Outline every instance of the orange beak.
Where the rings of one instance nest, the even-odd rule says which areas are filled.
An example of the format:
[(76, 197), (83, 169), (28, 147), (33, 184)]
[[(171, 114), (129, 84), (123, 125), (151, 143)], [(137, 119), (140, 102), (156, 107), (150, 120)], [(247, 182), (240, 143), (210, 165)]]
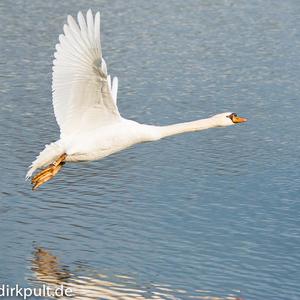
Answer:
[(247, 122), (248, 119), (246, 118), (235, 116), (237, 117), (233, 116), (232, 118), (232, 122), (235, 123), (240, 123)]

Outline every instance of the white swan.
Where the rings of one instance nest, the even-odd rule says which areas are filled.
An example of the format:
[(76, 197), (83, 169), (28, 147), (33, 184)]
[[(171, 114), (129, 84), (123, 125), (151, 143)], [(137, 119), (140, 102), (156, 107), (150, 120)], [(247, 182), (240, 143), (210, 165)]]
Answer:
[(100, 15), (99, 11), (93, 18), (92, 11), (88, 10), (86, 20), (80, 11), (77, 15), (78, 25), (72, 17), (68, 16), (67, 22), (64, 26), (64, 34), (59, 35), (59, 42), (56, 46), (56, 51), (54, 55), (52, 84), (54, 113), (60, 129), (60, 139), (46, 146), (31, 165), (26, 177), (30, 178), (36, 169), (47, 167), (32, 178), (33, 190), (34, 190), (57, 174), (65, 162), (74, 161), (97, 160), (136, 144), (149, 141), (155, 141), (165, 137), (186, 132), (197, 131), (215, 127), (229, 126), (238, 123), (244, 122), (248, 119), (239, 117), (234, 113), (228, 112), (216, 115), (206, 119), (166, 126), (157, 126), (140, 124), (134, 121), (122, 118), (118, 110), (117, 101), (118, 80), (116, 76), (112, 81), (107, 72), (106, 64), (102, 56), (100, 41)]

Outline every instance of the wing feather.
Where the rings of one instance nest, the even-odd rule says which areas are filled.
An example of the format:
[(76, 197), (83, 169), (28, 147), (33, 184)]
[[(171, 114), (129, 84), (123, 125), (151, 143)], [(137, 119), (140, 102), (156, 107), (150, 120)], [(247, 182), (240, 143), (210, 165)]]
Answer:
[(100, 14), (98, 11), (95, 16), (94, 32), (95, 36), (94, 34), (95, 41), (97, 45), (99, 44), (100, 46)]
[(100, 13), (97, 12), (94, 19), (91, 9), (87, 11), (86, 20), (80, 11), (77, 17), (78, 25), (72, 16), (68, 16), (67, 21), (63, 28), (64, 34), (59, 35), (59, 42), (56, 46), (56, 51), (54, 55), (52, 80), (53, 100), (54, 113), (61, 132), (61, 137), (73, 134), (76, 130), (90, 130), (111, 122), (119, 121), (120, 115), (114, 99), (115, 91), (112, 92), (110, 75), (108, 78), (106, 64), (102, 56), (100, 41)]
[(116, 77), (113, 78), (112, 87), (112, 95), (113, 99), (117, 105), (117, 99), (118, 83), (118, 78)]

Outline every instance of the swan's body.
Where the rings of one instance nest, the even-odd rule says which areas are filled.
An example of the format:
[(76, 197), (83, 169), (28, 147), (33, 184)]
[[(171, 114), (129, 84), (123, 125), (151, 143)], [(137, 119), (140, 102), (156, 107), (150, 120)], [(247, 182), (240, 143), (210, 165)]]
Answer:
[(106, 64), (102, 56), (100, 41), (100, 16), (99, 12), (94, 17), (89, 9), (85, 20), (81, 12), (78, 13), (78, 25), (72, 17), (68, 15), (68, 25), (64, 25), (64, 35), (59, 36), (60, 43), (56, 45), (56, 49), (54, 62), (52, 87), (53, 91), (53, 104), (55, 116), (60, 129), (60, 140), (47, 145), (30, 167), (26, 177), (31, 177), (35, 169), (51, 165), (33, 178), (34, 189), (50, 179), (57, 173), (65, 162), (74, 161), (95, 160), (100, 159), (138, 143), (158, 140), (165, 137), (186, 132), (202, 130), (215, 127), (223, 127), (246, 121), (246, 119), (237, 117), (234, 113), (222, 113), (206, 119), (166, 126), (160, 126), (146, 125), (122, 118), (117, 107), (117, 98), (118, 82), (117, 78), (111, 79), (107, 72)]
[(158, 139), (158, 132), (156, 131), (154, 126), (143, 125), (133, 121), (121, 118), (116, 122), (88, 132), (84, 131), (79, 131), (73, 135), (57, 141), (56, 144), (61, 148), (61, 152), (68, 155), (65, 161), (80, 161), (95, 160), (103, 158), (111, 154), (129, 147), (135, 144)]

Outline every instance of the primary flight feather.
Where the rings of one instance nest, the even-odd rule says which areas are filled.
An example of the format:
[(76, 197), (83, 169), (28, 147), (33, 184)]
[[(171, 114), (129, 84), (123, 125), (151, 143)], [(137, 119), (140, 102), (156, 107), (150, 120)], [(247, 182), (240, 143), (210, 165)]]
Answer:
[(66, 162), (73, 161), (97, 160), (141, 142), (154, 141), (168, 136), (186, 132), (202, 130), (215, 127), (223, 127), (247, 121), (246, 119), (239, 117), (234, 113), (229, 112), (216, 115), (210, 118), (166, 126), (158, 126), (142, 124), (121, 117), (117, 105), (118, 78), (114, 77), (112, 81), (102, 55), (100, 40), (100, 15), (99, 11), (93, 17), (92, 10), (87, 10), (86, 19), (80, 11), (75, 22), (72, 16), (68, 16), (67, 21), (63, 28), (64, 34), (59, 35), (59, 42), (56, 46), (56, 51), (54, 55), (52, 80), (53, 102), (54, 113), (60, 129), (60, 139), (46, 146), (31, 165), (26, 177), (31, 177), (38, 168), (45, 168), (32, 178), (33, 190), (37, 188), (55, 176)]

